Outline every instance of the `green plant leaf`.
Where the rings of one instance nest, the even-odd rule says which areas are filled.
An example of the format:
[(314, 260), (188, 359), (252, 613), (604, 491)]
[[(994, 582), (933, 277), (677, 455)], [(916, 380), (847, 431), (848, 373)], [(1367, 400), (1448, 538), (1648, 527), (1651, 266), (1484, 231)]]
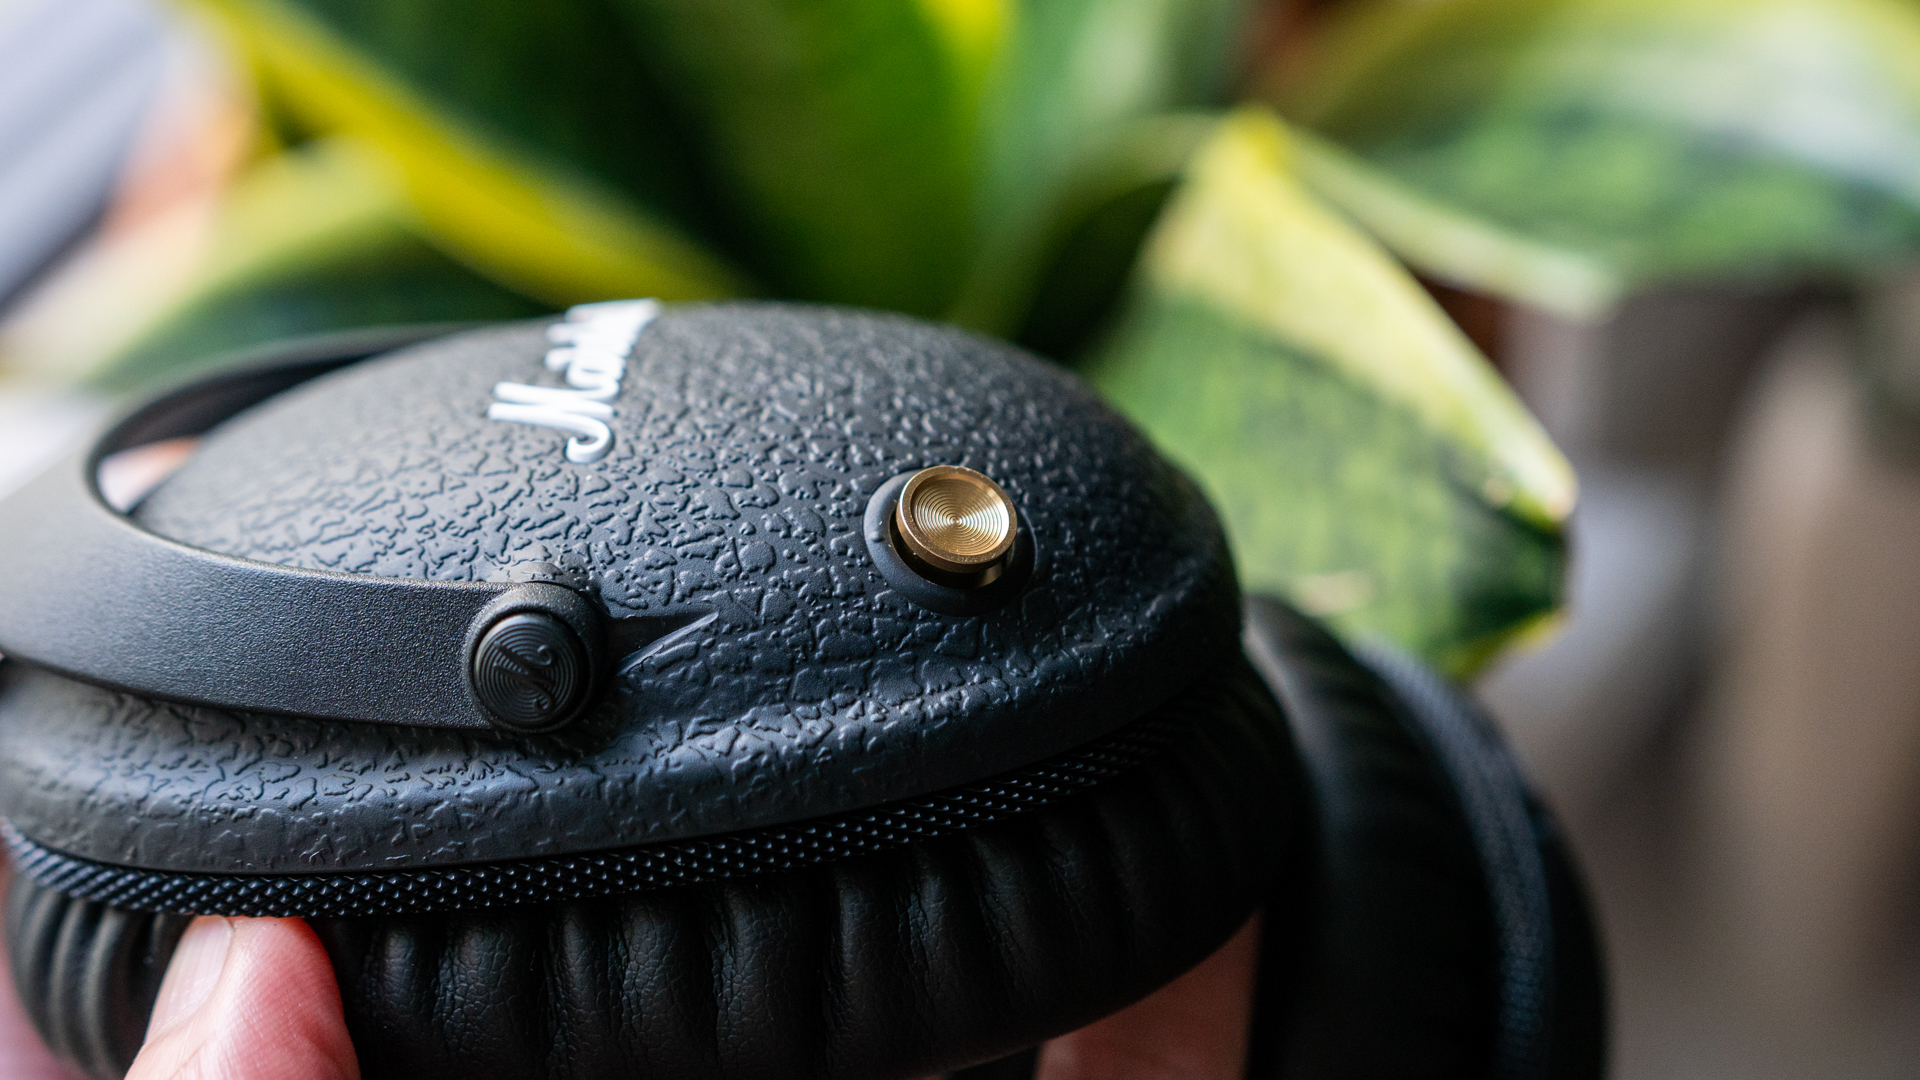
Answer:
[(1085, 373), (1169, 453), (1194, 473), (1222, 510), (1246, 587), (1279, 592), (1351, 635), (1380, 634), (1457, 674), (1467, 673), (1556, 608), (1563, 557), (1561, 529), (1575, 499), (1571, 469), (1493, 371), (1398, 263), (1309, 194), (1291, 173), (1296, 151), (1278, 121), (1249, 110), (1229, 118), (1198, 154), (1141, 256), (1131, 301), (1114, 333), (1090, 358)]
[(396, 228), (366, 237), (353, 249), (314, 255), (231, 287), (197, 295), (121, 353), (93, 383), (110, 392), (132, 392), (218, 366), (237, 352), (274, 341), (350, 328), (437, 323), (455, 324), (535, 317), (552, 311), (550, 306), (511, 292), (470, 271), (403, 229)]
[(1139, 250), (1196, 148), (1205, 142), (1219, 121), (1217, 114), (1161, 114), (1134, 121), (1086, 156), (1059, 186), (1042, 227), (1035, 230), (1017, 265), (1008, 265), (997, 278), (1000, 297), (1025, 303), (1025, 316), (999, 331), (1044, 355), (1066, 359), (1078, 354), (1111, 316), (1121, 298)]
[(1613, 263), (1597, 255), (1551, 246), (1481, 217), (1464, 213), (1433, 199), (1326, 139), (1298, 129), (1292, 131), (1297, 151), (1294, 167), (1301, 181), (1356, 222), (1406, 262), (1435, 279), (1516, 299), (1581, 321), (1600, 317), (1622, 299), (1630, 284)]
[(1006, 335), (1036, 321), (1056, 336), (1088, 319), (1038, 310), (1036, 292), (1074, 299), (1057, 275), (1084, 264), (1094, 280), (1123, 274), (1160, 177), (1117, 191), (1097, 170), (1106, 163), (1132, 164), (1142, 120), (1220, 96), (1245, 0), (566, 0), (531, 7), (506, 0), (191, 0), (214, 15), (251, 59), (272, 114), (293, 138), (344, 134), (385, 156), (403, 184), (421, 235), (452, 258), (510, 289), (554, 304), (621, 293), (695, 298), (754, 290), (940, 316)]
[(1004, 30), (1000, 0), (617, 0), (636, 25), (634, 42), (645, 62), (660, 73), (726, 213), (733, 250), (781, 295), (937, 314), (951, 301), (971, 254), (973, 169), (979, 87)]
[[(284, 0), (195, 0), (249, 57), (268, 102), (301, 134), (349, 136), (392, 171), (419, 234), (444, 253), (505, 288), (556, 304), (634, 295), (698, 298), (732, 295), (750, 288), (739, 274), (665, 214), (635, 197), (650, 194), (671, 205), (681, 181), (648, 179), (677, 173), (654, 128), (644, 125), (637, 135), (601, 130), (611, 148), (588, 153), (598, 127), (620, 122), (634, 102), (613, 105), (582, 99), (587, 92), (626, 92), (625, 84), (604, 86), (553, 71), (555, 89), (502, 78), (492, 64), (456, 79), (448, 73), (464, 46), (514, 37), (500, 25), (513, 11), (469, 13), (465, 4), (434, 4), (424, 11), (440, 28), (463, 24), (436, 46), (429, 31), (404, 18), (377, 18), (349, 0), (314, 0), (334, 22)], [(503, 66), (531, 79), (525, 67), (545, 58), (555, 63), (580, 26), (541, 7), (520, 6), (528, 48), (509, 52)], [(390, 62), (430, 47), (448, 49), (447, 55), (387, 69), (340, 28), (364, 35)], [(441, 104), (462, 88), (484, 87), (451, 111)], [(521, 111), (503, 108), (502, 101), (525, 95)], [(601, 61), (633, 64), (631, 57), (598, 57)], [(617, 184), (606, 176), (640, 169)], [(429, 87), (423, 94), (406, 76), (412, 74)], [(617, 26), (591, 38), (590, 51)], [(409, 36), (398, 36), (389, 23), (406, 26)]]
[[(1324, 134), (1412, 191), (1530, 241), (1580, 255), (1634, 284), (1690, 279), (1776, 279), (1873, 267), (1920, 249), (1920, 5), (1900, 0), (1377, 0), (1357, 5), (1331, 28), (1281, 99), (1288, 115)], [(1485, 288), (1525, 297), (1513, 275), (1456, 269)], [(1431, 267), (1442, 245), (1397, 244), (1402, 254)]]
[(533, 5), (517, 0), (280, 0), (281, 8), (256, 3), (247, 8), (255, 21), (310, 39), (324, 35), (378, 69), (425, 110), (512, 153), (514, 157), (585, 178), (667, 220), (685, 224), (706, 222), (706, 201), (681, 132), (674, 126), (652, 72), (640, 62), (625, 27), (626, 17), (613, 0), (555, 0)]
[(449, 258), (420, 234), (402, 183), (382, 155), (344, 137), (315, 142), (268, 159), (251, 170), (228, 195), (189, 271), (163, 284), (150, 275), (107, 274), (79, 289), (90, 306), (127, 317), (122, 323), (89, 333), (96, 355), (69, 347), (57, 358), (68, 376), (85, 376), (104, 389), (127, 390), (174, 377), (218, 354), (283, 337), (361, 326), (528, 317), (552, 307), (505, 289)]
[[(948, 318), (965, 325), (1005, 335), (1041, 313), (1032, 296), (1055, 248), (1100, 202), (1125, 197), (1103, 173), (1117, 166), (1119, 177), (1164, 158), (1155, 145), (1169, 132), (1162, 114), (1218, 103), (1225, 89), (1247, 0), (1021, 0), (1010, 12), (1005, 44), (988, 74), (980, 108), (983, 115), (974, 210), (979, 223), (980, 253)], [(1129, 192), (1165, 179), (1142, 177)]]

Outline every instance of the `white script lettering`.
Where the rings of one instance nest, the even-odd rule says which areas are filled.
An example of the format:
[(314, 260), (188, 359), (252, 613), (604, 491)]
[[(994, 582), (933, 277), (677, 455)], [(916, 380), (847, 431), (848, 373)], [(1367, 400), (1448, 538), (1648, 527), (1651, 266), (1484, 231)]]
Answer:
[(570, 434), (564, 453), (568, 460), (582, 464), (599, 461), (612, 449), (615, 434), (607, 422), (616, 414), (610, 402), (618, 396), (627, 360), (640, 333), (658, 313), (659, 304), (651, 299), (583, 304), (569, 309), (565, 321), (548, 327), (547, 338), (555, 346), (545, 354), (544, 365), (548, 370), (563, 373), (565, 388), (506, 382), (497, 383), (487, 414), (490, 419), (547, 427)]

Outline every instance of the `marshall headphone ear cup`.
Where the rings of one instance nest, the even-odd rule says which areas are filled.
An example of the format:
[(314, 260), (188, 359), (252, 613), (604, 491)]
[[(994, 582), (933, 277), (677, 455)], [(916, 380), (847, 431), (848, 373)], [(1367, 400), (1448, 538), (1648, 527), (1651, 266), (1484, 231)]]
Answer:
[(192, 916), (123, 911), (102, 903), (79, 900), (16, 874), (7, 893), (5, 920), (12, 973), (21, 1005), (50, 1050), (86, 1077), (118, 1077), (124, 1074), (142, 1042), (166, 967)]
[(561, 907), (454, 919), (325, 920), (315, 926), (332, 951), (361, 1052), (382, 1062), (372, 1075), (611, 1076), (643, 1058), (658, 1076), (918, 1077), (988, 1061), (1081, 1026), (1145, 995), (1208, 955), (1247, 919), (1293, 855), (1303, 815), (1284, 779), (1295, 767), (1256, 679), (1234, 672), (1221, 680), (1207, 720), (1161, 758), (1093, 791), (1013, 819), (907, 847), (781, 875)]
[(1550, 1077), (1556, 1080), (1598, 1080), (1606, 1068), (1606, 996), (1599, 942), (1584, 885), (1552, 814), (1529, 786), (1504, 740), (1478, 705), (1431, 670), (1390, 647), (1376, 645), (1361, 648), (1359, 658), (1390, 689), (1401, 708), (1397, 712), (1450, 782), (1474, 840), (1495, 928), (1499, 999), (1493, 1075), (1500, 1077)]
[[(1245, 674), (1220, 679), (1233, 704), (1195, 706), (1216, 719), (1166, 758), (1090, 794), (958, 835), (794, 873), (603, 900), (442, 916), (313, 920), (334, 959), (368, 1076), (598, 1075), (632, 1059), (620, 1033), (676, 1060), (671, 1075), (723, 1075), (774, 1058), (788, 1075), (810, 1075), (803, 1062), (831, 1059), (838, 1075), (913, 1075), (982, 1059), (1059, 1034), (1143, 994), (1219, 943), (1257, 899), (1265, 899), (1264, 952), (1248, 1076), (1304, 1078), (1415, 1076), (1590, 1080), (1604, 1073), (1605, 1015), (1599, 958), (1581, 888), (1548, 818), (1470, 703), (1418, 666), (1381, 654), (1359, 664), (1321, 628), (1273, 601), (1254, 600), (1248, 608), (1248, 652), (1285, 710), (1285, 720)], [(96, 1075), (115, 1075), (131, 1058), (183, 917), (122, 912), (21, 879), (9, 907), (17, 978), (41, 1030)], [(1275, 735), (1285, 723), (1300, 747), (1310, 784), (1275, 783), (1302, 767)], [(967, 1076), (1030, 1075), (1030, 1053)], [(783, 1014), (786, 1023), (728, 1023), (727, 1009)], [(1303, 838), (1300, 821), (1318, 820), (1318, 840)]]
[[(780, 305), (659, 306), (638, 302), (585, 307), (554, 323), (490, 328), (376, 356), (298, 346), (287, 365), (219, 374), (146, 405), (83, 459), (0, 506), (0, 588), (33, 589), (35, 618), (0, 618), (0, 816), (16, 867), (15, 973), (50, 1043), (100, 1077), (126, 1065), (179, 919), (194, 914), (305, 916), (331, 949), (365, 1076), (414, 1079), (597, 1075), (911, 1077), (977, 1064), (1070, 1029), (1143, 996), (1218, 948), (1301, 859), (1306, 792), (1279, 710), (1238, 653), (1239, 605), (1223, 535), (1198, 491), (1070, 376), (1007, 347), (901, 318)], [(124, 444), (205, 433), (198, 450), (127, 517), (105, 509), (86, 471)], [(900, 478), (896, 518), (913, 510), (914, 562), (877, 567), (866, 522)], [(539, 633), (495, 631), (528, 611), (545, 617)], [(89, 578), (56, 576), (87, 551)]]
[(1247, 604), (1247, 652), (1284, 708), (1304, 760), (1318, 811), (1317, 889), (1275, 894), (1266, 925), (1293, 927), (1294, 933), (1266, 936), (1248, 1077), (1296, 1080), (1412, 1076), (1545, 1080), (1598, 1080), (1605, 1067), (1605, 1003), (1598, 946), (1582, 887), (1548, 813), (1529, 790), (1499, 736), (1473, 704), (1421, 665), (1384, 650), (1353, 657), (1322, 628), (1276, 600), (1254, 597)]

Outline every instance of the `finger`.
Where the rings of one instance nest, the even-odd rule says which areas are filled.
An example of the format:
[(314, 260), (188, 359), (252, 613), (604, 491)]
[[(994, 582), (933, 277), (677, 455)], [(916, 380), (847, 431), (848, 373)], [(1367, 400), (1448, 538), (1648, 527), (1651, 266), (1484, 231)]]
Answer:
[(359, 1074), (329, 959), (311, 929), (299, 919), (233, 919), (203, 916), (192, 923), (169, 964), (143, 1047), (125, 1080), (358, 1080)]
[(1140, 1002), (1084, 1028), (1046, 1043), (1041, 1049), (1036, 1080), (1237, 1080), (1244, 1070), (1259, 952), (1260, 917), (1256, 915), (1214, 954), (1187, 973)]
[[(21, 1005), (15, 984), (10, 975), (10, 963), (4, 936), (0, 936), (0, 1076), (12, 1080), (72, 1080), (75, 1074), (66, 1069), (43, 1044)], [(4, 859), (0, 859), (0, 907), (11, 885), (11, 868)]]

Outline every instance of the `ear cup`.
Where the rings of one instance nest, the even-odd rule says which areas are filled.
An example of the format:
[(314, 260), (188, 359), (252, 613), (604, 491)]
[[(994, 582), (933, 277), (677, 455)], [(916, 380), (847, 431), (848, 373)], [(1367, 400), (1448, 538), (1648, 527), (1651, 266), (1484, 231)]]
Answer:
[(1604, 1069), (1604, 1007), (1597, 948), (1581, 888), (1546, 812), (1531, 795), (1498, 735), (1468, 700), (1421, 666), (1386, 652), (1368, 654), (1360, 664), (1319, 626), (1275, 600), (1249, 601), (1247, 651), (1283, 705), (1308, 771), (1319, 813), (1317, 890), (1276, 892), (1266, 925), (1295, 930), (1266, 936), (1249, 1077), (1493, 1077), (1502, 1080), (1598, 1077)]
[[(1299, 885), (1309, 818), (1298, 762), (1271, 696), (1244, 662), (1233, 662), (1190, 691), (1194, 724), (1169, 750), (1114, 780), (1026, 814), (904, 847), (789, 872), (593, 900), (432, 916), (312, 920), (334, 961), (364, 1077), (427, 1080), (437, 1077), (917, 1077), (991, 1060), (1104, 1016), (1152, 991), (1215, 950), (1266, 897)], [(22, 941), (28, 924), (15, 919), (16, 977), (27, 1000), (156, 934), (170, 916), (132, 915), (63, 896), (21, 879), (15, 909), (39, 912), (33, 926), (70, 922), (86, 932)], [(87, 1015), (144, 1016), (152, 1001), (130, 994), (104, 1008), (54, 999), (43, 1032), (85, 1029)], [(65, 1039), (57, 1048), (108, 1076), (82, 1045), (112, 1045), (120, 1069), (138, 1046), (110, 1025)]]

